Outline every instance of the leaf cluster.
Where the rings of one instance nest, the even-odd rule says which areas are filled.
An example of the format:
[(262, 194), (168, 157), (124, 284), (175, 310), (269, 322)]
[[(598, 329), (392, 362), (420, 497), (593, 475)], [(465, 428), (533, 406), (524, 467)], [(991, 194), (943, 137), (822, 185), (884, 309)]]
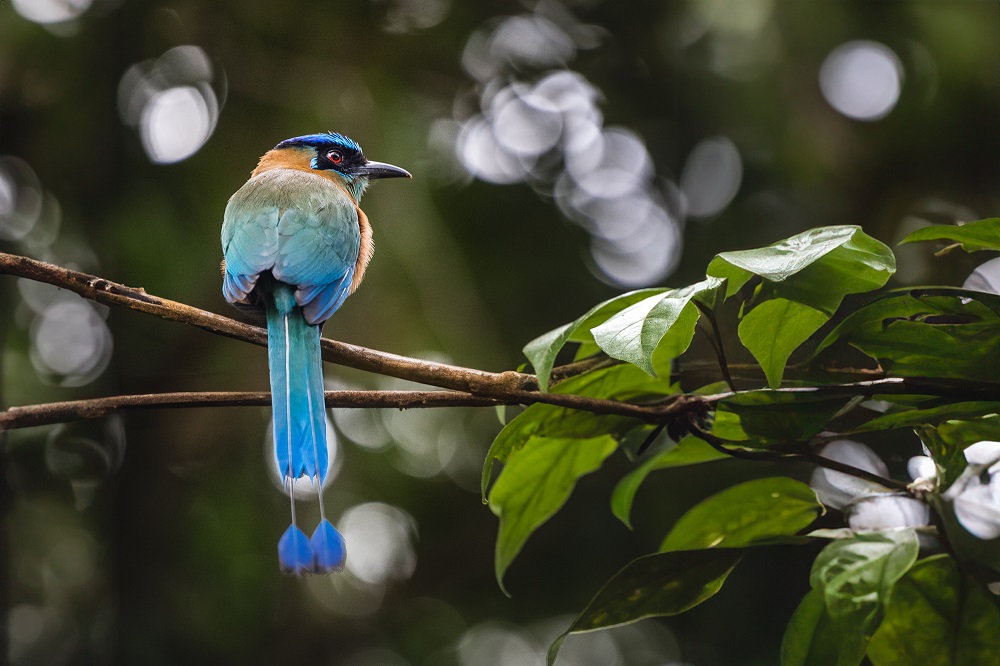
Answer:
[[(792, 476), (773, 476), (733, 485), (700, 502), (677, 520), (656, 551), (628, 563), (604, 585), (549, 651), (551, 664), (565, 636), (686, 611), (718, 593), (747, 549), (826, 543), (814, 560), (809, 591), (789, 622), (781, 649), (783, 665), (855, 665), (867, 657), (875, 664), (986, 664), (1000, 653), (1000, 610), (985, 585), (1000, 578), (1000, 541), (970, 538), (945, 494), (966, 472), (965, 449), (976, 442), (1000, 439), (1000, 296), (953, 287), (885, 288), (896, 267), (892, 250), (854, 225), (813, 229), (763, 248), (718, 254), (708, 265), (705, 279), (687, 287), (637, 290), (596, 305), (580, 317), (527, 343), (524, 352), (536, 371), (541, 390), (652, 405), (684, 393), (703, 397), (706, 409), (682, 411), (652, 425), (629, 417), (594, 414), (546, 404), (534, 404), (509, 421), (494, 442), (483, 470), (483, 497), (500, 520), (496, 551), (498, 583), (532, 534), (567, 503), (579, 478), (595, 472), (620, 449), (634, 464), (611, 493), (611, 510), (627, 527), (638, 491), (654, 471), (736, 458), (746, 461), (805, 461), (826, 469), (828, 479), (860, 477), (865, 493), (837, 502)], [(910, 482), (889, 478), (884, 464), (845, 463), (821, 455), (824, 443), (857, 435), (876, 442), (880, 433), (909, 430), (933, 461), (936, 474)], [(949, 249), (1000, 251), (1000, 217), (957, 226), (927, 227), (902, 242), (946, 241)], [(855, 501), (898, 497), (925, 507), (930, 519), (921, 523), (890, 520), (877, 529), (850, 523)], [(715, 351), (721, 381), (688, 387), (686, 370), (698, 363), (690, 344), (701, 327)], [(726, 361), (726, 349), (738, 344), (756, 363), (738, 373)], [(604, 359), (567, 378), (554, 370), (559, 360)], [(807, 531), (819, 516), (839, 520), (842, 512), (844, 528)], [(721, 321), (737, 321), (735, 335), (719, 326)], [(496, 462), (503, 468), (490, 489)]]

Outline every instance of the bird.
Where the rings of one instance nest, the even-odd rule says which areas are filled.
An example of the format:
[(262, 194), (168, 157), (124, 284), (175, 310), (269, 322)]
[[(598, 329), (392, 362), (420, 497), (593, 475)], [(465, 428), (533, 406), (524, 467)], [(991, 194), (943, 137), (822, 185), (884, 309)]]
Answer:
[[(274, 452), (284, 489), (291, 499), (291, 523), (278, 541), (279, 568), (286, 574), (327, 573), (344, 569), (347, 549), (342, 536), (326, 517), (322, 490), (329, 471), (320, 335), (321, 327), (359, 286), (373, 253), (372, 226), (358, 204), (371, 180), (413, 176), (399, 166), (368, 160), (357, 142), (339, 133), (325, 132), (284, 139), (261, 157), (249, 180), (230, 197), (225, 209), (221, 234), (223, 254), (223, 296), (229, 303), (266, 314)], [(316, 484), (321, 519), (310, 538), (298, 527), (293, 483), (306, 476)]]

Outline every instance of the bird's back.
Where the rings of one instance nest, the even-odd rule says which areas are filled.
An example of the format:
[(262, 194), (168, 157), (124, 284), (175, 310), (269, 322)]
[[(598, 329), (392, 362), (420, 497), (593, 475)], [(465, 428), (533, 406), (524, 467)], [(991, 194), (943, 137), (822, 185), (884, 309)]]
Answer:
[(361, 253), (363, 216), (348, 191), (329, 178), (302, 170), (287, 168), (275, 168), (256, 174), (231, 197), (226, 209), (222, 231), (222, 241), (226, 265), (226, 298), (233, 302), (245, 302), (262, 272), (270, 271), (276, 280), (289, 284), (297, 289), (299, 304), (305, 306), (314, 301), (309, 319), (323, 321), (336, 309), (350, 291)]

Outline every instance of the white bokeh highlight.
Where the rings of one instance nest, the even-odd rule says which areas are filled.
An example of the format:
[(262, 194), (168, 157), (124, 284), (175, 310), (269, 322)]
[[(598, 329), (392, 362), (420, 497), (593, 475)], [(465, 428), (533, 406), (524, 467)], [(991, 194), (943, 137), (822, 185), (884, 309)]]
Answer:
[(47, 25), (65, 23), (76, 19), (88, 10), (94, 0), (12, 0), (11, 5), (22, 17), (33, 22)]
[[(842, 510), (857, 499), (887, 493), (887, 489), (877, 483), (841, 472), (817, 466), (811, 477), (810, 484), (822, 503), (829, 507)], [(883, 460), (869, 447), (861, 443), (849, 440), (834, 440), (822, 448), (818, 454), (822, 457), (856, 467), (883, 477), (888, 477), (888, 469)]]
[(964, 289), (995, 294), (1000, 294), (1000, 256), (987, 261), (974, 269), (962, 285)]
[(849, 527), (856, 531), (866, 531), (924, 527), (930, 523), (930, 506), (925, 502), (916, 498), (899, 495), (882, 494), (859, 498), (848, 506), (846, 512)]
[(176, 163), (192, 156), (206, 143), (215, 129), (219, 116), (224, 87), (210, 59), (202, 48), (191, 45), (183, 45), (168, 50), (159, 59), (143, 61), (132, 66), (124, 74), (119, 84), (118, 96), (119, 110), (123, 122), (138, 129), (144, 150), (151, 161), (158, 164)]
[(886, 46), (878, 42), (865, 40), (846, 42), (833, 50), (824, 61), (819, 72), (820, 88), (825, 99), (833, 108), (843, 115), (856, 120), (875, 121), (883, 118), (890, 113), (897, 104), (902, 89), (903, 68), (896, 54)]
[(337, 525), (346, 542), (348, 555), (345, 569), (359, 580), (370, 585), (379, 585), (392, 581), (406, 580), (411, 577), (416, 567), (416, 555), (412, 542), (416, 534), (416, 524), (413, 518), (397, 507), (379, 502), (372, 502), (357, 505), (344, 512)]
[(967, 447), (964, 451), (968, 466), (945, 494), (945, 499), (952, 502), (956, 518), (965, 530), (979, 539), (990, 540), (1000, 537), (1000, 441), (982, 441)]
[(96, 378), (107, 366), (111, 359), (112, 345), (112, 336), (103, 318), (91, 304), (75, 296), (67, 299), (60, 298), (49, 305), (33, 321), (30, 332), (31, 342), (30, 356), (35, 369), (43, 378), (62, 386), (82, 386)]
[(214, 127), (218, 109), (210, 108), (208, 99), (202, 91), (190, 86), (178, 86), (156, 93), (149, 101), (144, 111), (140, 126), (140, 133), (144, 149), (152, 162), (164, 164), (177, 162), (192, 156), (206, 142)]
[[(455, 161), (472, 177), (495, 184), (527, 183), (543, 196), (552, 195), (564, 216), (590, 233), (589, 265), (599, 278), (616, 286), (635, 288), (659, 283), (676, 268), (681, 253), (681, 221), (668, 198), (677, 195), (677, 185), (657, 178), (655, 166), (642, 137), (626, 127), (606, 127), (599, 105), (603, 94), (584, 77), (567, 65), (579, 50), (600, 44), (595, 32), (564, 11), (557, 17), (546, 15), (548, 5), (542, 3), (534, 13), (508, 17), (474, 32), (467, 41), (461, 62), (477, 84), (478, 108), (468, 109), (468, 96), (459, 96), (452, 119), (438, 124), (431, 143), (442, 147), (451, 139)], [(725, 206), (735, 193), (725, 193)]]
[(742, 178), (742, 160), (739, 152), (734, 143), (726, 137), (711, 137), (698, 143), (691, 152), (686, 161), (682, 172), (679, 185), (684, 198), (686, 215), (697, 218), (705, 218), (717, 215), (729, 205), (738, 193)]

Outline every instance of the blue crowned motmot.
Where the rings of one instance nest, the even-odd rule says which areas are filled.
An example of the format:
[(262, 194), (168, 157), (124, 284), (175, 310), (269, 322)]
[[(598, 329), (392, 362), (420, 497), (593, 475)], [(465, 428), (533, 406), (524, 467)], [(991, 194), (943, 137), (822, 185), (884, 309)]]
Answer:
[[(291, 499), (291, 523), (278, 542), (280, 568), (287, 573), (324, 573), (341, 569), (347, 556), (343, 538), (325, 516), (322, 491), (329, 467), (319, 329), (361, 282), (373, 251), (372, 229), (358, 203), (371, 179), (412, 176), (402, 168), (366, 159), (356, 141), (338, 134), (325, 132), (285, 140), (263, 155), (248, 181), (228, 200), (221, 235), (223, 251), (223, 295), (231, 304), (261, 308), (266, 312), (275, 455), (284, 486)], [(296, 524), (294, 480), (307, 476), (315, 482), (320, 506), (320, 522), (310, 539)]]

